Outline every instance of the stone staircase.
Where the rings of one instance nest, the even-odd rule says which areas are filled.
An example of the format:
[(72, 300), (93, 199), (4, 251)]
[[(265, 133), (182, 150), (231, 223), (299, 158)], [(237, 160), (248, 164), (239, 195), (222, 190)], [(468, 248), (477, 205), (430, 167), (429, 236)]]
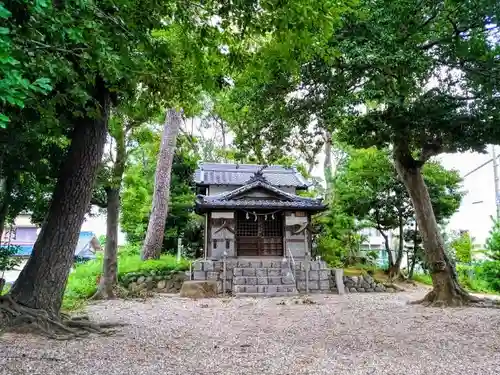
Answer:
[(247, 296), (262, 297), (290, 296), (297, 295), (298, 291), (296, 285), (292, 272), (289, 267), (287, 262), (278, 261), (255, 261), (243, 262), (239, 261), (237, 265), (233, 270), (232, 290), (234, 296), (239, 297)]

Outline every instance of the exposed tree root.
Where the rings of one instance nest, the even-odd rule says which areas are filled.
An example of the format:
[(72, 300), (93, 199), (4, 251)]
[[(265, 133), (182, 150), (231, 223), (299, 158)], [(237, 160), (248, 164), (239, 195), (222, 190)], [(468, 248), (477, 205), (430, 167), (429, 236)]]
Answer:
[(389, 282), (390, 283), (383, 283), (383, 285), (387, 288), (391, 288), (397, 291), (405, 291), (405, 289), (393, 283)]
[(103, 335), (109, 335), (116, 332), (113, 328), (126, 325), (122, 323), (97, 323), (91, 322), (87, 316), (70, 317), (68, 314), (51, 314), (44, 310), (33, 309), (20, 305), (8, 295), (0, 297), (0, 334), (6, 331), (25, 332), (31, 332), (39, 334), (51, 339), (62, 340), (66, 340), (85, 337), (93, 333)]
[(409, 304), (421, 304), (427, 307), (462, 307), (467, 306), (489, 308), (500, 308), (500, 304), (497, 300), (476, 297), (468, 293), (460, 287), (453, 291), (453, 293), (443, 292), (437, 292), (432, 290), (422, 299), (414, 301), (410, 301)]
[(98, 287), (96, 292), (93, 296), (88, 299), (91, 300), (104, 300), (120, 298), (124, 299), (130, 297), (130, 293), (127, 289), (122, 286), (118, 284), (114, 284), (116, 285), (113, 285), (113, 289), (112, 294), (107, 293), (105, 289), (100, 284)]

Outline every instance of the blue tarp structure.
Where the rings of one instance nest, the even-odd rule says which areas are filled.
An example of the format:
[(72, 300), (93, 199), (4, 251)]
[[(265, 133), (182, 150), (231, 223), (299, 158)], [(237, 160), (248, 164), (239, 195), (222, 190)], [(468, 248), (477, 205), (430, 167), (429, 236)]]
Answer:
[[(75, 257), (82, 259), (95, 259), (95, 254), (91, 245), (91, 241), (95, 236), (94, 232), (88, 231), (82, 231), (79, 235), (79, 239), (77, 245), (75, 249)], [(19, 248), (19, 251), (14, 255), (21, 257), (29, 257), (33, 251), (34, 242), (29, 242), (12, 240), (10, 243), (11, 246), (15, 246)], [(2, 242), (0, 245), (5, 247), (10, 244)]]

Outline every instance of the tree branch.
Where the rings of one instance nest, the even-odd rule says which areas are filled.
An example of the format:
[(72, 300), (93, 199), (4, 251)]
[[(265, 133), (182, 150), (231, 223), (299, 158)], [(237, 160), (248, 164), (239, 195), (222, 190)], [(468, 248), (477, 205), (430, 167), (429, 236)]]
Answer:
[(443, 152), (442, 140), (440, 139), (436, 139), (436, 140), (426, 143), (422, 148), (419, 160), (417, 161), (423, 164), (428, 161), (431, 157), (435, 156)]

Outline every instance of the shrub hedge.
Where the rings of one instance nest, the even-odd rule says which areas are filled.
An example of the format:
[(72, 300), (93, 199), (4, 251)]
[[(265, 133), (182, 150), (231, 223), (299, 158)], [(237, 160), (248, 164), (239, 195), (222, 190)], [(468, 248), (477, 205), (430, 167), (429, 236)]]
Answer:
[[(164, 274), (179, 271), (187, 270), (189, 267), (189, 260), (183, 259), (178, 263), (176, 257), (171, 255), (162, 255), (158, 260), (153, 260), (141, 261), (138, 248), (130, 245), (120, 248), (118, 255), (118, 281), (125, 281), (130, 274), (136, 277), (141, 275), (148, 276), (152, 274)], [(102, 272), (102, 255), (96, 259), (80, 264), (76, 264), (69, 277), (63, 301), (63, 309), (68, 310), (72, 310), (80, 308), (88, 298), (92, 297), (96, 291), (98, 280)]]

